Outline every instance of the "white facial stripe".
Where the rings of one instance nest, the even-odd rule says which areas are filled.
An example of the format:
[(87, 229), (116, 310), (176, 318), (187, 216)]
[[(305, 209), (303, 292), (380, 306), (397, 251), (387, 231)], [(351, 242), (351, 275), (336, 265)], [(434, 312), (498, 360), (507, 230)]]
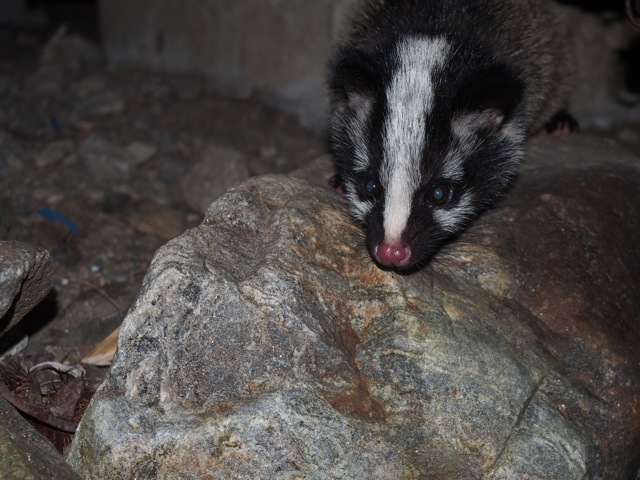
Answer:
[(473, 200), (473, 195), (471, 191), (466, 191), (461, 197), (456, 206), (447, 209), (441, 208), (437, 208), (433, 210), (433, 218), (440, 226), (444, 230), (450, 233), (457, 232), (462, 224), (464, 224), (474, 215)]
[(385, 124), (385, 136), (383, 146), (383, 159), (380, 180), (385, 190), (384, 229), (386, 242), (390, 243), (399, 241), (407, 223), (411, 210), (412, 197), (420, 184), (422, 150), (425, 137), (425, 119), (433, 105), (433, 84), (431, 76), (433, 71), (445, 63), (449, 48), (448, 43), (442, 38), (409, 37), (398, 43), (397, 52), (399, 66), (386, 93), (388, 108), (388, 117)]

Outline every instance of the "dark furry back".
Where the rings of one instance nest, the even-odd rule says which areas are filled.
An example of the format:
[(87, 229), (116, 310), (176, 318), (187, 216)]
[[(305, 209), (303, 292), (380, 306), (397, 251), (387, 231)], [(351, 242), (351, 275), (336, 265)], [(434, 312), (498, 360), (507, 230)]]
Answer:
[(517, 71), (525, 86), (525, 108), (530, 132), (537, 130), (559, 110), (565, 107), (567, 92), (571, 76), (571, 69), (562, 10), (549, 0), (363, 0), (356, 9), (345, 36), (338, 46), (338, 50), (346, 45), (366, 51), (374, 51), (392, 42), (400, 32), (404, 34), (426, 34), (434, 36), (444, 36), (455, 44), (472, 45), (479, 50), (499, 57)]

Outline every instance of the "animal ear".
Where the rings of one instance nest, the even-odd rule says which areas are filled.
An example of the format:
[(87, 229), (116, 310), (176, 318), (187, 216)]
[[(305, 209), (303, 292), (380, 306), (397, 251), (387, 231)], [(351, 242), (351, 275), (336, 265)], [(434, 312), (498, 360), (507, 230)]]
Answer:
[(467, 117), (466, 123), (477, 128), (500, 129), (512, 116), (523, 95), (524, 86), (511, 69), (505, 65), (498, 64), (482, 68), (474, 72), (473, 77), (464, 81), (456, 100), (456, 109), (462, 113), (461, 117)]
[(457, 116), (453, 121), (453, 129), (460, 137), (467, 132), (477, 132), (482, 131), (491, 132), (498, 131), (503, 125), (506, 119), (506, 115), (502, 110), (495, 108), (486, 108), (482, 110), (465, 111)]
[(331, 80), (329, 86), (333, 94), (348, 105), (351, 108), (358, 110), (364, 108), (369, 104), (375, 88), (375, 84), (376, 76), (372, 60), (367, 53), (357, 49), (343, 49), (335, 54), (330, 63)]

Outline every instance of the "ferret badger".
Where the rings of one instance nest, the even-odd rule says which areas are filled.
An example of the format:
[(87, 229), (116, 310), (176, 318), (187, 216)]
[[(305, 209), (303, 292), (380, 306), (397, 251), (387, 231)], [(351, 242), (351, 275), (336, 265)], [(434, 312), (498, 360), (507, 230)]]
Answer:
[(551, 2), (543, 0), (370, 0), (362, 2), (344, 39), (337, 46), (329, 63), (330, 117), (330, 144), (338, 168), (334, 183), (343, 192), (352, 216), (365, 226), (368, 250), (382, 267), (415, 269), (425, 265), (441, 245), (464, 230), (479, 214), (494, 204), (507, 191), (522, 158), (526, 139), (563, 108), (568, 84), (566, 43), (559, 14)]

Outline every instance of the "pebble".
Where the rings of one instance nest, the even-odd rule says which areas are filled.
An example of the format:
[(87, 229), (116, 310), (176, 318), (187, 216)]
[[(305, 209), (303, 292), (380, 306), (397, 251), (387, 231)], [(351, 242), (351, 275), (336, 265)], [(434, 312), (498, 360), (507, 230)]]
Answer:
[(154, 145), (138, 141), (134, 141), (126, 147), (127, 151), (135, 158), (137, 165), (143, 164), (149, 160), (156, 155), (157, 151), (157, 147)]
[(125, 102), (121, 95), (112, 91), (106, 91), (88, 96), (80, 102), (76, 109), (80, 116), (95, 116), (116, 115), (122, 113), (125, 108)]
[(59, 140), (50, 143), (39, 153), (35, 160), (36, 166), (40, 168), (52, 166), (60, 164), (67, 158), (73, 155), (74, 149), (74, 142), (70, 140)]
[(146, 204), (136, 211), (130, 214), (128, 220), (129, 224), (137, 231), (145, 235), (153, 235), (159, 238), (164, 242), (176, 237), (184, 232), (185, 228), (185, 216), (183, 211), (166, 206), (155, 204)]
[(135, 157), (126, 149), (109, 141), (97, 134), (90, 134), (80, 145), (78, 151), (81, 160), (97, 182), (105, 183), (130, 181), (134, 174), (137, 163)]

